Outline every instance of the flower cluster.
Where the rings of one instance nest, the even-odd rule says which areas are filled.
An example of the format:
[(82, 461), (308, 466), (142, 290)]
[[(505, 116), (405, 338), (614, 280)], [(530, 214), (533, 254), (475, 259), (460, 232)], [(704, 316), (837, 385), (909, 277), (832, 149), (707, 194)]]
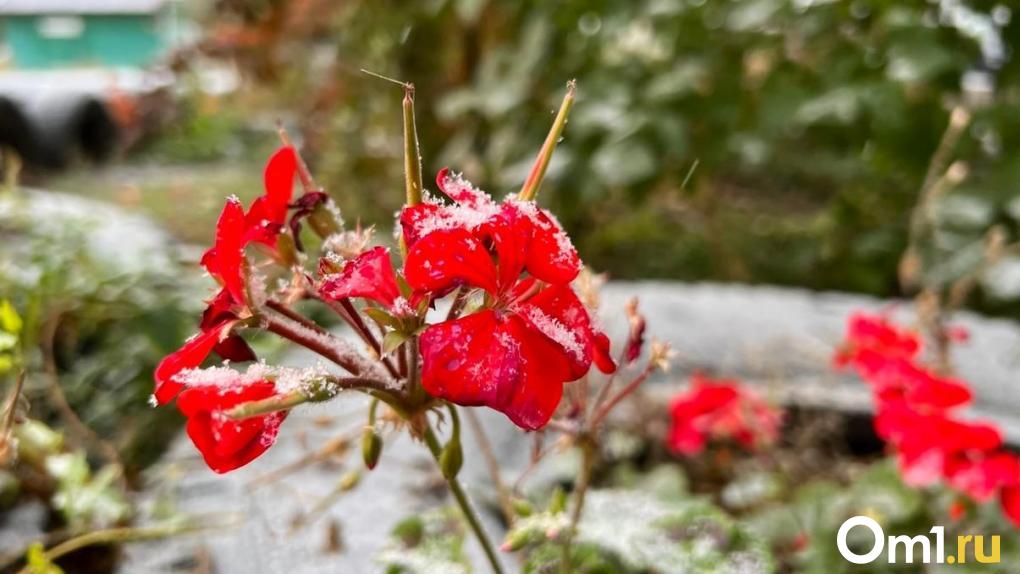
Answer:
[(702, 451), (710, 440), (730, 440), (747, 449), (754, 449), (762, 445), (774, 442), (778, 436), (782, 420), (782, 414), (751, 391), (733, 380), (714, 380), (699, 374), (694, 374), (690, 388), (673, 399), (670, 407), (671, 423), (667, 443), (674, 452), (685, 455), (693, 455)]
[(898, 326), (883, 315), (855, 314), (849, 320), (845, 344), (835, 358), (838, 367), (854, 369), (873, 389), (876, 405), (875, 427), (879, 436), (889, 444), (897, 456), (904, 479), (911, 485), (927, 485), (943, 479), (950, 487), (980, 502), (999, 496), (1005, 514), (1015, 523), (1020, 524), (1020, 458), (1004, 449), (1002, 434), (995, 425), (964, 420), (958, 412), (972, 402), (972, 392), (965, 381), (938, 373), (921, 363), (922, 340), (918, 333)]
[[(394, 267), (394, 251), (384, 246), (369, 247), (370, 232), (346, 231), (329, 197), (314, 186), (295, 150), (286, 145), (271, 158), (265, 170), (265, 192), (246, 209), (236, 197), (228, 199), (217, 223), (214, 243), (200, 261), (220, 287), (207, 303), (197, 334), (160, 363), (155, 373), (154, 402), (163, 405), (173, 400), (188, 419), (187, 432), (213, 470), (223, 473), (248, 463), (272, 444), (290, 406), (330, 398), (341, 389), (363, 390), (410, 419), (448, 403), (495, 408), (524, 430), (545, 427), (561, 402), (564, 384), (584, 377), (593, 364), (607, 374), (617, 369), (609, 353), (609, 342), (571, 286), (582, 267), (578, 253), (553, 215), (519, 193), (499, 202), (444, 168), (437, 177), (438, 191), (450, 201), (428, 196), (408, 203), (398, 215), (398, 242), (404, 265)], [(225, 367), (201, 368), (212, 354), (235, 363), (256, 360), (242, 334), (247, 328), (269, 331), (311, 349), (346, 371), (281, 385), (278, 372), (270, 368), (256, 369), (258, 376), (243, 375)], [(295, 311), (292, 303), (304, 299), (318, 301), (337, 313), (365, 343), (363, 348), (335, 335)], [(309, 266), (301, 236), (304, 218), (321, 240), (321, 252)], [(295, 176), (302, 181), (306, 193), (294, 199)], [(439, 301), (446, 298), (451, 305), (441, 314)]]

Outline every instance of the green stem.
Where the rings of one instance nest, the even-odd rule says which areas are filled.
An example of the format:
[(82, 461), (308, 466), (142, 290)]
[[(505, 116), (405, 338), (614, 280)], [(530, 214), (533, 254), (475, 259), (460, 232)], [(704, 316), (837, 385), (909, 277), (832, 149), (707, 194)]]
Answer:
[[(70, 539), (45, 551), (45, 555), (48, 560), (52, 561), (80, 549), (94, 545), (118, 543), (165, 538), (171, 536), (210, 529), (210, 526), (177, 523), (176, 524), (147, 527), (123, 527), (92, 531)], [(18, 574), (29, 574), (34, 571), (27, 566), (18, 572)]]
[[(482, 546), (494, 573), (499, 574), (505, 574), (500, 562), (494, 546), (484, 529), (477, 514), (456, 477), (449, 477), (447, 483), (449, 488), (476, 537)], [(442, 450), (439, 442), (430, 424), (426, 423), (424, 434), (424, 440), (438, 464)]]
[(546, 172), (555, 148), (559, 141), (575, 98), (576, 82), (572, 79), (567, 85), (567, 90), (553, 124), (527, 179), (518, 195), (519, 199), (527, 201), (534, 200), (537, 196), (541, 184)]
[(562, 547), (561, 570), (562, 574), (571, 574), (572, 570), (571, 553), (572, 542), (582, 515), (586, 494), (588, 490), (595, 461), (596, 448), (594, 443), (589, 436), (583, 435), (578, 438), (582, 454), (582, 468), (574, 492), (574, 500), (570, 518), (570, 523), (564, 537)]

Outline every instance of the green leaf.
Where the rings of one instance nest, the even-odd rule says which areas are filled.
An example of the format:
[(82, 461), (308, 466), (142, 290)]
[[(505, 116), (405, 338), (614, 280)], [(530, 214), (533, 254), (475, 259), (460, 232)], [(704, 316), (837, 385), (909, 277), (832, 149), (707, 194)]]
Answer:
[(387, 333), (384, 337), (382, 344), (382, 353), (388, 355), (397, 349), (407, 341), (412, 336), (406, 332), (394, 330)]
[(0, 301), (0, 329), (8, 333), (15, 334), (19, 334), (23, 326), (22, 319), (9, 301), (5, 299)]
[(27, 571), (31, 574), (64, 574), (62, 570), (57, 566), (47, 557), (42, 543), (34, 543), (29, 548), (26, 555)]
[(376, 307), (365, 307), (362, 312), (378, 323), (395, 329), (400, 327), (399, 322), (395, 317), (386, 312), (386, 311)]
[(453, 574), (468, 574), (471, 570), (463, 549), (465, 534), (463, 520), (457, 509), (445, 508), (431, 511), (405, 519), (394, 528), (390, 542), (380, 554), (379, 559), (386, 569), (386, 573), (417, 574), (430, 574), (439, 572)]

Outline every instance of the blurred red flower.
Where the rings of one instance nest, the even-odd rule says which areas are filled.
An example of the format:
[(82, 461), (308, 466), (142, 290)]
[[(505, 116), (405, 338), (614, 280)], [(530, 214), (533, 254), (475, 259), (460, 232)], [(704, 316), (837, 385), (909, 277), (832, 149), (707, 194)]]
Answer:
[(731, 440), (750, 450), (777, 439), (783, 414), (734, 380), (714, 380), (695, 373), (690, 389), (674, 398), (670, 407), (671, 425), (667, 442), (672, 451), (685, 455), (693, 455), (701, 452), (710, 440)]
[(990, 424), (961, 420), (956, 411), (972, 402), (972, 393), (966, 381), (942, 375), (920, 364), (921, 338), (918, 333), (896, 326), (886, 316), (857, 313), (850, 318), (847, 331), (847, 342), (836, 358), (837, 366), (854, 368), (874, 389), (876, 401), (875, 429), (878, 435), (890, 445), (897, 456), (904, 481), (912, 485), (928, 485), (941, 480), (956, 490), (978, 501), (987, 501), (999, 493), (1006, 516), (1020, 526), (1020, 504), (1016, 490), (1020, 484), (1020, 457), (1003, 449), (1003, 438), (998, 428)]

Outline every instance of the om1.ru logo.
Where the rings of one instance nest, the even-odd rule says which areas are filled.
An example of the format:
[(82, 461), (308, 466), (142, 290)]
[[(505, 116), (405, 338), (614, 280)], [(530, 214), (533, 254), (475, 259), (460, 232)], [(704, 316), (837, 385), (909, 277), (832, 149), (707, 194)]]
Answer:
[[(844, 522), (837, 533), (837, 546), (840, 553), (847, 561), (856, 564), (866, 564), (874, 562), (883, 554), (887, 541), (882, 527), (874, 519), (864, 516), (855, 516)], [(929, 533), (934, 536), (934, 563), (941, 564), (967, 563), (967, 547), (973, 543), (975, 560), (980, 564), (1000, 563), (1000, 537), (996, 535), (991, 536), (991, 553), (986, 553), (984, 535), (961, 535), (957, 537), (957, 555), (945, 556), (945, 528), (941, 526), (934, 526)], [(915, 546), (921, 546), (921, 563), (932, 564), (932, 540), (926, 535), (911, 536), (888, 536), (888, 545), (887, 562), (893, 564), (897, 562), (897, 548), (903, 546), (905, 563), (913, 563), (915, 554)], [(872, 532), (874, 543), (869, 552), (860, 555), (848, 548), (847, 537), (851, 530), (858, 526), (866, 528)]]

